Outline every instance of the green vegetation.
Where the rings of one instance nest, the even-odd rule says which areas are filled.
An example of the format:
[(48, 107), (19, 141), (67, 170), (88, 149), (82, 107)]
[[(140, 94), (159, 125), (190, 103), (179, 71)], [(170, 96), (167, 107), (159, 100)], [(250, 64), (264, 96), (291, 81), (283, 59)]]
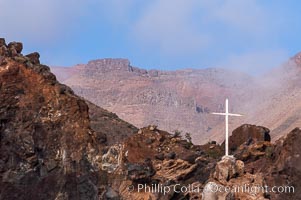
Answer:
[(271, 158), (272, 158), (274, 150), (273, 147), (268, 147), (265, 149), (265, 153), (266, 157)]
[(178, 130), (175, 130), (174, 133), (173, 137), (176, 138), (181, 138), (182, 136), (181, 137), (182, 132)]

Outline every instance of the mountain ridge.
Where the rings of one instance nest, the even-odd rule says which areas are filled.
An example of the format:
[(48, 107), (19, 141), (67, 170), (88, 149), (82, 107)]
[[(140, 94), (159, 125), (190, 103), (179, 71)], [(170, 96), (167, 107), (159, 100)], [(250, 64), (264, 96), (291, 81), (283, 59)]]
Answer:
[[(94, 103), (120, 115), (124, 119), (140, 127), (150, 124), (156, 124), (160, 127), (171, 132), (178, 129), (184, 132), (192, 133), (193, 140), (198, 143), (205, 143), (211, 140), (222, 142), (223, 119), (219, 117), (212, 117), (209, 112), (223, 111), (224, 98), (229, 98), (232, 111), (245, 114), (244, 118), (234, 119), (230, 127), (231, 131), (237, 126), (244, 123), (259, 124), (271, 128), (271, 134), (277, 138), (281, 137), (281, 133), (287, 132), (295, 126), (301, 126), (301, 122), (296, 121), (297, 114), (291, 114), (295, 117), (285, 116), (281, 120), (280, 115), (284, 110), (274, 106), (281, 102), (280, 106), (285, 108), (291, 105), (297, 104), (299, 94), (298, 85), (301, 80), (298, 75), (299, 67), (298, 60), (301, 54), (295, 54), (288, 62), (264, 75), (254, 77), (238, 72), (222, 69), (187, 69), (171, 71), (149, 70), (132, 67), (127, 59), (115, 60), (119, 64), (115, 66), (113, 59), (100, 59), (81, 66), (81, 68), (69, 74), (69, 77), (61, 81), (73, 88), (76, 93), (87, 98)], [(58, 77), (61, 73), (60, 68), (51, 68)], [(99, 70), (97, 63), (101, 63), (101, 68), (106, 70)], [(124, 67), (120, 70), (120, 61)], [(294, 108), (287, 108), (292, 113)], [(269, 110), (273, 110), (265, 118)], [(72, 71), (73, 68), (63, 69)], [(290, 101), (289, 105), (284, 102)], [(279, 94), (280, 90), (283, 95)], [(295, 96), (294, 100), (291, 96)]]

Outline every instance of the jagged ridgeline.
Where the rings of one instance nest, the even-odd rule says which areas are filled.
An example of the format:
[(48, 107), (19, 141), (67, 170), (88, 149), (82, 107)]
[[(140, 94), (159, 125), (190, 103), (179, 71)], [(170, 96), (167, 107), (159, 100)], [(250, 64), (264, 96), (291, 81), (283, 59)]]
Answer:
[[(44, 200), (53, 199), (59, 200), (96, 199), (140, 199), (218, 199), (301, 199), (300, 185), (301, 175), (301, 159), (300, 154), (301, 132), (298, 127), (275, 143), (271, 143), (271, 138), (267, 128), (250, 125), (244, 125), (236, 129), (230, 139), (230, 152), (235, 158), (222, 158), (224, 151), (224, 146), (212, 141), (204, 145), (195, 145), (191, 143), (191, 137), (189, 133), (183, 135), (179, 132), (173, 134), (160, 130), (154, 125), (139, 129), (117, 117), (118, 116), (99, 107), (74, 94), (70, 88), (58, 82), (47, 66), (40, 64), (38, 53), (33, 53), (25, 56), (21, 54), (23, 47), (22, 43), (14, 42), (7, 44), (4, 39), (0, 39), (0, 199)], [(213, 184), (224, 186), (239, 185), (244, 183), (274, 186), (290, 185), (295, 187), (295, 193), (267, 193), (261, 192), (255, 195), (247, 193), (235, 193), (231, 192), (210, 194), (202, 190)], [(191, 185), (194, 189), (184, 190)], [(166, 192), (167, 187), (171, 190)]]

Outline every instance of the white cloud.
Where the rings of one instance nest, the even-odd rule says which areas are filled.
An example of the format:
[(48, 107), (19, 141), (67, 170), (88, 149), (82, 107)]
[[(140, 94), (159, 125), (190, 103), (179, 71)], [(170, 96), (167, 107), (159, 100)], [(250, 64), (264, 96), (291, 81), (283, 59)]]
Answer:
[(269, 22), (272, 22), (271, 17), (271, 13), (268, 12), (268, 10), (263, 8), (258, 1), (254, 0), (225, 0), (217, 4), (206, 7), (209, 8), (209, 17), (214, 18), (212, 19), (223, 23), (227, 26), (238, 30), (244, 32), (244, 34), (249, 34), (255, 36), (260, 36), (272, 31), (271, 29), (274, 24)]
[(141, 47), (147, 48), (149, 47), (156, 48), (164, 55), (200, 54), (204, 51), (226, 44), (230, 44), (230, 42), (225, 40), (228, 33), (235, 41), (243, 40), (252, 44), (258, 44), (266, 39), (270, 39), (273, 32), (277, 30), (277, 18), (256, 0), (219, 0), (213, 1), (205, 0), (201, 1), (197, 0), (191, 0), (187, 1), (179, 0), (155, 0), (146, 8), (141, 16), (134, 24), (132, 28), (133, 35), (132, 36)]
[(276, 50), (270, 50), (262, 51), (250, 52), (239, 54), (234, 54), (229, 56), (226, 60), (221, 63), (220, 63), (216, 66), (220, 67), (238, 70), (253, 74), (263, 73), (274, 67), (276, 67), (280, 66), (280, 64), (285, 62), (288, 58), (289, 57), (287, 52), (280, 49)]
[(0, 13), (0, 20), (1, 34), (9, 40), (14, 40), (16, 39), (25, 40), (25, 39), (38, 42), (50, 42), (57, 38), (61, 37), (70, 27), (72, 23), (71, 22), (74, 18), (74, 17), (78, 15), (80, 7), (84, 1), (67, 0), (63, 1), (57, 0), (28, 0), (24, 1), (14, 0), (1, 0), (0, 3), (1, 12)]
[(138, 19), (133, 28), (133, 35), (142, 46), (150, 46), (154, 47), (162, 53), (170, 55), (187, 54), (200, 50), (209, 44), (210, 40), (210, 36), (200, 32), (198, 25), (194, 23), (193, 17), (196, 11), (196, 5), (199, 5), (197, 0), (184, 1), (180, 0), (156, 0), (145, 11), (139, 20)]
[[(280, 50), (267, 49), (273, 41), (274, 33), (281, 30), (280, 17), (276, 12), (262, 5), (262, 1), (254, 0), (176, 0), (156, 0), (144, 2), (137, 0), (59, 0), (0, 0), (0, 19), (1, 35), (9, 40), (18, 40), (43, 45), (61, 41), (75, 32), (81, 32), (79, 24), (74, 31), (72, 28), (79, 18), (84, 17), (83, 21), (94, 23), (98, 17), (100, 22), (94, 26), (101, 26), (104, 22), (107, 26), (118, 27), (118, 29), (112, 29), (112, 33), (125, 40), (129, 38), (137, 45), (148, 52), (156, 51), (161, 57), (191, 59), (196, 63), (201, 63), (203, 53), (209, 55), (217, 54), (219, 58), (226, 57), (225, 61), (219, 61), (220, 65), (228, 67), (243, 67), (244, 71), (254, 72), (262, 66), (266, 68), (279, 63), (287, 54)], [(237, 54), (232, 53), (237, 51), (241, 50), (245, 53)], [(209, 59), (205, 61), (209, 64), (215, 62)], [(125, 30), (121, 33), (116, 33), (116, 31)], [(247, 48), (254, 49), (247, 52)]]
[(133, 10), (134, 6), (137, 6), (137, 1), (133, 0), (111, 0), (107, 1), (103, 0), (101, 0), (94, 4), (99, 8), (100, 12), (100, 14), (102, 14), (113, 23), (117, 24), (117, 25), (121, 24), (128, 23), (130, 19), (131, 12), (135, 11)]

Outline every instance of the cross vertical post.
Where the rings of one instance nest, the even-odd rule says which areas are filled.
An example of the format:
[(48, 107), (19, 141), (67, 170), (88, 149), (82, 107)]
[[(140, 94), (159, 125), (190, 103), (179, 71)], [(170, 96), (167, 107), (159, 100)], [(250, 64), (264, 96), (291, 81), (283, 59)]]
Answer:
[(226, 126), (226, 131), (225, 146), (225, 155), (228, 156), (229, 154), (228, 146), (229, 144), (228, 137), (229, 139), (229, 124), (228, 126), (229, 121), (229, 117), (228, 113), (229, 114), (228, 104), (228, 100), (227, 98), (225, 102), (226, 110), (225, 120)]
[(237, 114), (229, 113), (229, 103), (228, 99), (226, 99), (225, 104), (225, 113), (211, 113), (215, 115), (220, 115), (225, 116), (225, 156), (229, 156), (229, 116), (234, 116), (239, 117), (243, 115)]

